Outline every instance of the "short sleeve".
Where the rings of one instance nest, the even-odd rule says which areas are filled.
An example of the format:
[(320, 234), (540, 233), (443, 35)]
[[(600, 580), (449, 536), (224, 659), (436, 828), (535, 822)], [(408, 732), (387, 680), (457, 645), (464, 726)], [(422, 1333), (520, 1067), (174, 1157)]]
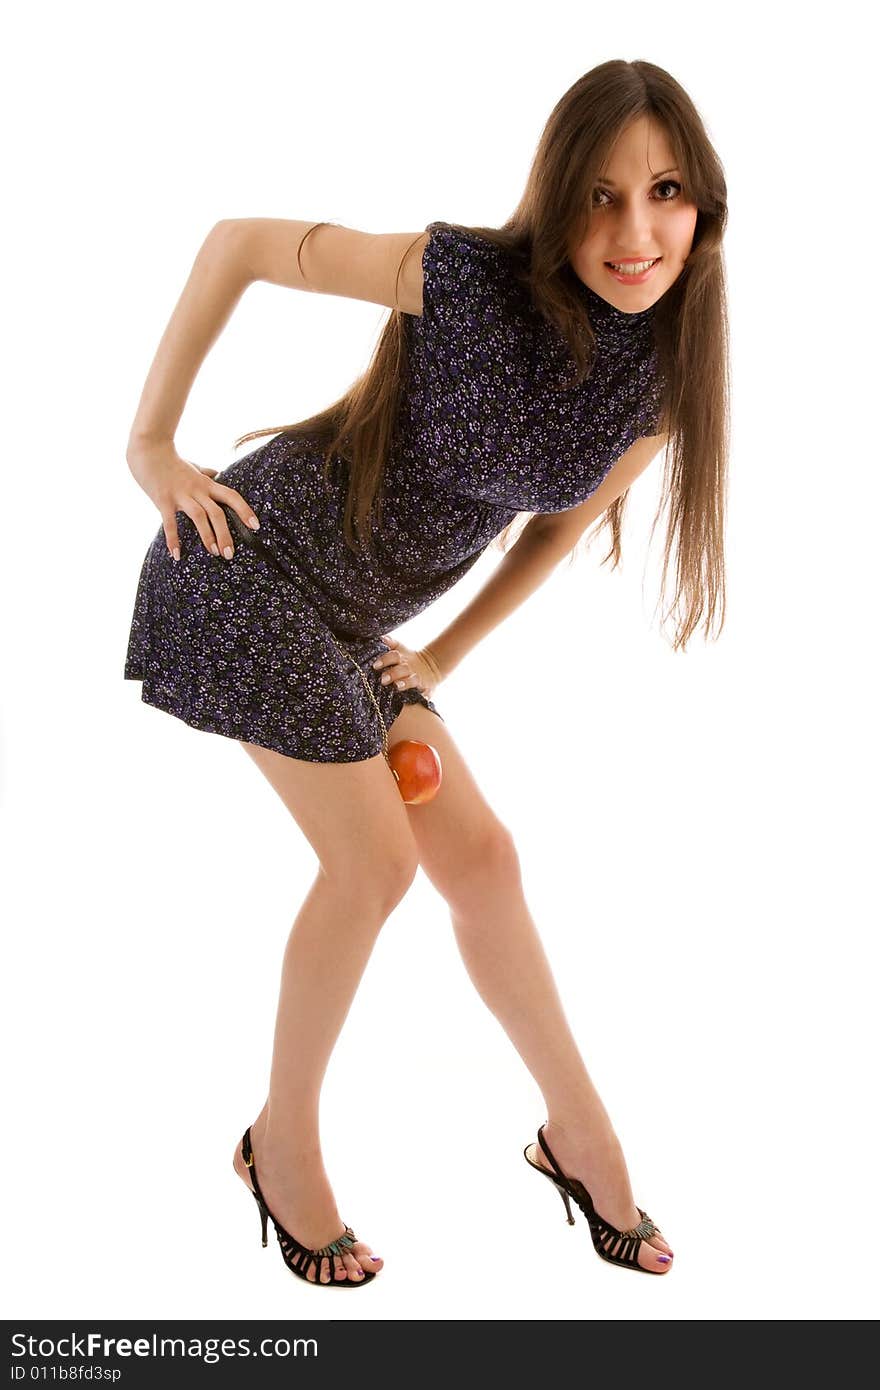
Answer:
[(464, 333), (469, 338), (480, 331), (486, 310), (492, 318), (497, 316), (500, 280), (503, 275), (503, 249), (473, 233), (444, 222), (433, 222), (427, 228), (429, 238), (422, 253), (424, 330), (444, 335)]
[(406, 318), (414, 375), (420, 386), (438, 394), (438, 403), (448, 396), (450, 408), (473, 410), (476, 424), (480, 416), (510, 406), (510, 393), (516, 389), (523, 375), (521, 358), (527, 339), (516, 305), (517, 291), (511, 258), (504, 248), (467, 229), (443, 222), (433, 222), (427, 228), (429, 235), (422, 252), (423, 287), (421, 315)]

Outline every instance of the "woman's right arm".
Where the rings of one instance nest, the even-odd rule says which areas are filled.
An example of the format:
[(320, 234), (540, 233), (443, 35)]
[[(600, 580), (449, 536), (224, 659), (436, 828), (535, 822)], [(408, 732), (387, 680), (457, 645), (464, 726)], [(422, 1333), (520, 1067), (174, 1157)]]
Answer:
[(193, 522), (206, 549), (216, 554), (233, 548), (228, 522), (220, 502), (232, 508), (253, 529), (253, 510), (236, 490), (212, 481), (210, 473), (181, 458), (173, 442), (183, 409), (198, 371), (250, 281), (234, 221), (221, 221), (210, 231), (198, 253), (185, 286), (162, 337), (144, 385), (125, 453), (130, 471), (161, 512), (168, 551), (180, 559), (176, 514), (182, 510)]
[(429, 235), (425, 232), (376, 234), (335, 224), (256, 218), (237, 221), (237, 237), (250, 278), (282, 286), (366, 301), (418, 316), (422, 313), (422, 251)]
[(209, 473), (179, 457), (173, 439), (197, 372), (248, 285), (259, 280), (295, 288), (365, 300), (412, 313), (422, 313), (421, 253), (414, 244), (426, 240), (426, 234), (372, 234), (330, 223), (268, 219), (229, 219), (219, 222), (207, 236), (161, 340), (145, 383), (125, 452), (130, 471), (161, 512), (168, 550), (180, 558), (176, 513), (182, 510), (193, 522), (207, 551), (234, 549), (221, 502), (234, 510), (246, 525), (254, 526), (253, 511), (237, 491), (212, 480)]

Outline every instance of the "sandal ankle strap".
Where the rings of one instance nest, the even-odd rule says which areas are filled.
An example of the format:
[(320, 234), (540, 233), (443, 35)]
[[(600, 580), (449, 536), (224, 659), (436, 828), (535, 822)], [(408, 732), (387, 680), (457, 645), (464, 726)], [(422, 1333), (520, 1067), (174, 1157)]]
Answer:
[(542, 1125), (537, 1133), (538, 1142), (541, 1149), (547, 1158), (558, 1177), (564, 1181), (568, 1181), (567, 1175), (563, 1171), (555, 1159), (544, 1136), (543, 1131), (544, 1126)]
[(263, 1200), (259, 1185), (257, 1178), (253, 1153), (250, 1136), (250, 1127), (248, 1127), (242, 1139), (241, 1150), (243, 1160), (248, 1169), (252, 1186), (256, 1194)]

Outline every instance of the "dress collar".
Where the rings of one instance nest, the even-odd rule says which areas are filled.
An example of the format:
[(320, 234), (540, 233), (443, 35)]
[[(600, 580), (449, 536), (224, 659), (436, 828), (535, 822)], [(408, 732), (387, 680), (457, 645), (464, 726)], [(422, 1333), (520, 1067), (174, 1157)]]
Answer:
[(652, 336), (656, 305), (652, 305), (642, 311), (626, 312), (607, 301), (583, 282), (579, 281), (590, 322), (600, 348), (620, 349), (643, 342)]

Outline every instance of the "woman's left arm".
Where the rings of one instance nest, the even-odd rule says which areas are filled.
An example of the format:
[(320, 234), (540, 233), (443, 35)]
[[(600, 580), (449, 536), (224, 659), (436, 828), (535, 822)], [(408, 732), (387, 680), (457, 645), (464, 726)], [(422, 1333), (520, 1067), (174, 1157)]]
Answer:
[(429, 643), (429, 651), (445, 678), (459, 664), (465, 655), (517, 608), (542, 584), (572, 550), (585, 529), (625, 491), (667, 442), (667, 435), (645, 437), (636, 441), (616, 463), (596, 490), (585, 502), (562, 512), (538, 515), (532, 518), (487, 582), (457, 618), (436, 638)]

